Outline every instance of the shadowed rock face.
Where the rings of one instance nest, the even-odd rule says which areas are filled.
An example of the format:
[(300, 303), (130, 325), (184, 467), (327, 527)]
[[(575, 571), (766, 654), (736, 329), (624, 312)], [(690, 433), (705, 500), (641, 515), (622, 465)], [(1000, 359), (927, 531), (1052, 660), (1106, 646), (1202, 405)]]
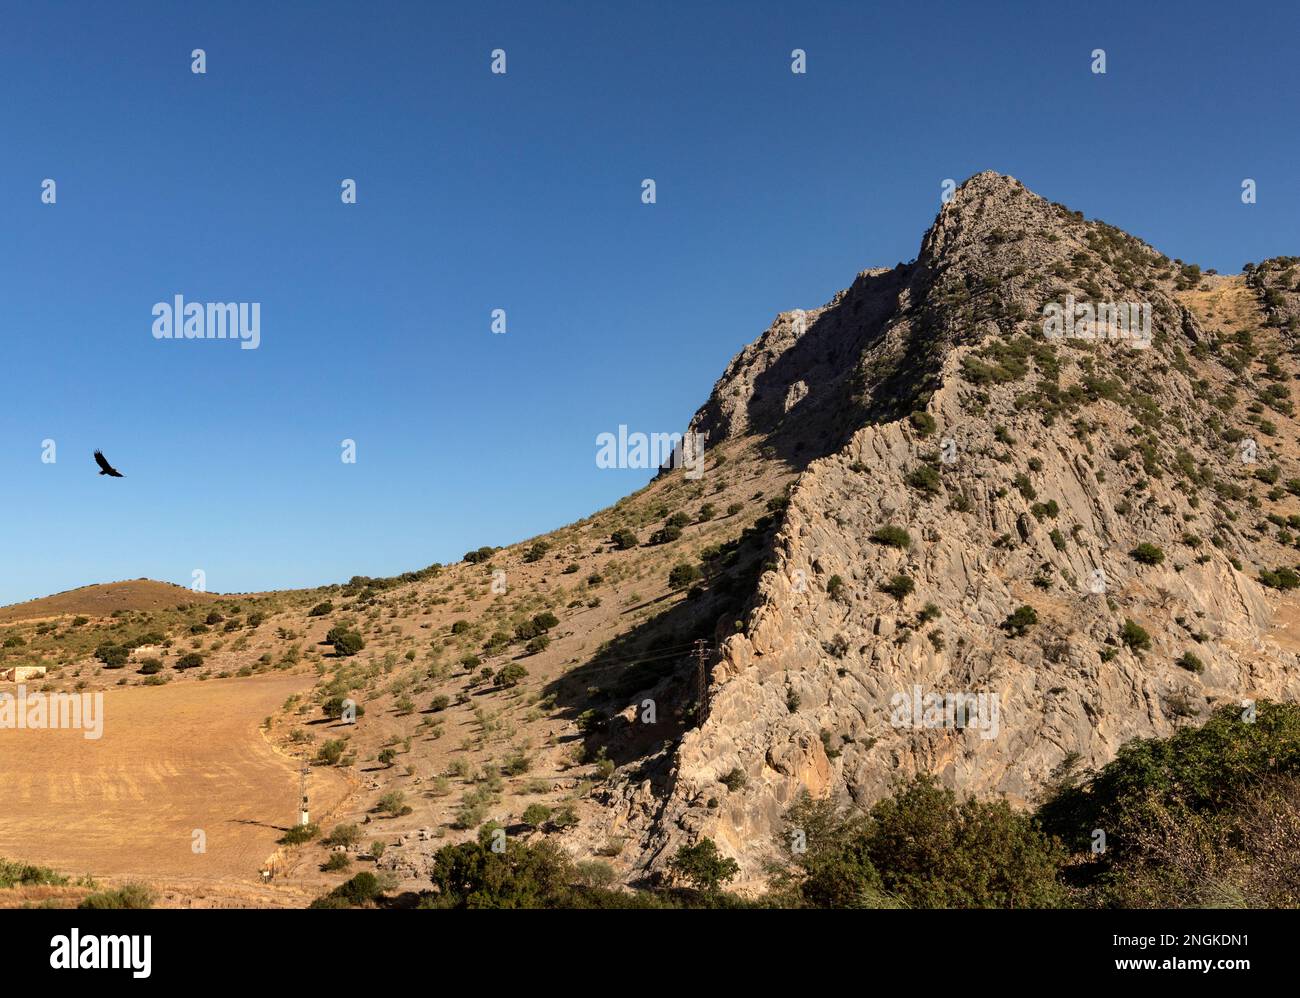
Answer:
[(690, 431), (704, 433), (712, 442), (752, 434), (765, 435), (783, 446), (784, 456), (801, 465), (838, 447), (852, 427), (846, 410), (854, 405), (858, 364), (865, 354), (883, 349), (885, 332), (905, 301), (912, 269), (901, 265), (893, 270), (869, 270), (859, 274), (852, 286), (820, 309), (783, 312), (762, 336), (734, 358), (708, 400), (691, 422)]
[[(1062, 762), (1100, 765), (1132, 737), (1168, 734), (1224, 700), (1300, 695), (1297, 644), (1277, 629), (1290, 610), (1286, 596), (1257, 582), (1259, 572), (1300, 561), (1284, 521), (1300, 504), (1284, 483), (1300, 477), (1285, 389), (1297, 372), (1287, 290), (1273, 295), (1276, 321), (1259, 308), (1250, 359), (1184, 304), (1201, 278), (1132, 237), (1040, 198), (1013, 179), (986, 172), (967, 180), (925, 235), (916, 262), (865, 272), (820, 310), (784, 313), (733, 360), (690, 426), (714, 439), (756, 436), (801, 469), (742, 633), (728, 637), (712, 670), (708, 717), (682, 739), (665, 792), (628, 785), (616, 793), (619, 826), (639, 830), (645, 868), (659, 872), (676, 847), (708, 834), (756, 881), (784, 811), (803, 788), (870, 806), (896, 779), (927, 770), (964, 793), (1000, 794), (1027, 805)], [(1154, 339), (1146, 350), (1124, 340), (1047, 339), (1043, 308), (1069, 296), (1078, 302), (1150, 304)], [(964, 725), (920, 723), (909, 704), (917, 693), (984, 695), (985, 714)], [(1256, 292), (1296, 283), (1272, 263), (1260, 265)], [(1143, 543), (1161, 549), (1157, 565), (1129, 553)], [(1020, 606), (1037, 621), (1019, 629), (1007, 621)], [(1240, 441), (1257, 438), (1254, 464), (1243, 460)], [(729, 791), (719, 780), (738, 769), (744, 785)], [(907, 531), (904, 542), (877, 534), (887, 524)], [(911, 592), (888, 593), (896, 576), (910, 579)]]

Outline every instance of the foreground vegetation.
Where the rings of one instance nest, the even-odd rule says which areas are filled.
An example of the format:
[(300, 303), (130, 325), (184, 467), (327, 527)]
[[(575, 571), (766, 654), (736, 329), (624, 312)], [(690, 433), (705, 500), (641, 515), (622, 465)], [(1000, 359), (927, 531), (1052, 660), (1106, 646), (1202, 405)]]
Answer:
[[(739, 870), (707, 837), (679, 850), (669, 867), (678, 885), (630, 891), (613, 888), (613, 871), (601, 862), (574, 863), (555, 843), (505, 840), (486, 827), (475, 841), (446, 846), (436, 854), (431, 890), (417, 900), (420, 908), (782, 907), (819, 908), (870, 907), (963, 908), (996, 907), (1300, 907), (1300, 706), (1263, 701), (1251, 708), (1223, 706), (1202, 727), (1182, 729), (1170, 738), (1133, 740), (1097, 772), (1077, 773), (1073, 759), (1060, 767), (1040, 806), (1033, 813), (1015, 810), (1004, 801), (960, 800), (928, 774), (912, 778), (866, 812), (841, 809), (834, 802), (803, 797), (788, 812), (766, 894), (744, 899), (724, 889)], [(321, 908), (385, 903), (382, 878), (363, 872), (315, 903)]]

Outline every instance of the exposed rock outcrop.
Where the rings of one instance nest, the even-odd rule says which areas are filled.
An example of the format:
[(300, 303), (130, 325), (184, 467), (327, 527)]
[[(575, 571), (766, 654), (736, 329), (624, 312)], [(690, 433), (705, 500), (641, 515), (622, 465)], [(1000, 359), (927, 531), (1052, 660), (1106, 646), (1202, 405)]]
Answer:
[[(1298, 561), (1286, 521), (1300, 487), (1294, 455), (1281, 442), (1293, 428), (1285, 386), (1297, 369), (1288, 341), (1255, 333), (1254, 354), (1244, 360), (1179, 299), (1199, 276), (1128, 235), (1039, 198), (1012, 179), (987, 172), (966, 181), (926, 235), (915, 263), (863, 274), (820, 310), (786, 313), (735, 358), (690, 426), (713, 440), (756, 435), (801, 468), (743, 631), (727, 638), (712, 669), (708, 715), (679, 744), (666, 797), (652, 802), (648, 785), (622, 787), (617, 822), (640, 832), (644, 867), (659, 872), (676, 846), (706, 834), (741, 862), (746, 882), (757, 881), (785, 809), (804, 789), (870, 806), (899, 777), (926, 770), (964, 793), (998, 794), (1029, 804), (1055, 768), (1070, 759), (1099, 766), (1129, 738), (1167, 734), (1223, 700), (1300, 696), (1298, 658), (1269, 635), (1279, 594), (1260, 582), (1260, 573)], [(1151, 341), (1044, 337), (1044, 309), (1072, 298), (1080, 302), (1149, 305)], [(913, 706), (918, 693), (976, 697), (965, 725)]]

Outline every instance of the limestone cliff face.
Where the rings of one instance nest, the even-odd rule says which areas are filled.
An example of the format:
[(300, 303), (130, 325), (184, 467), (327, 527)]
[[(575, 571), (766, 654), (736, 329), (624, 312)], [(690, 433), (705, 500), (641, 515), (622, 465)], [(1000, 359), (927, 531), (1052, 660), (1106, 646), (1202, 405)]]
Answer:
[[(1030, 803), (1053, 769), (1075, 755), (1083, 765), (1102, 765), (1128, 738), (1166, 734), (1224, 700), (1300, 697), (1298, 657), (1273, 630), (1281, 595), (1258, 581), (1259, 573), (1298, 562), (1285, 517), (1300, 509), (1285, 483), (1298, 477), (1289, 402), (1275, 389), (1296, 375), (1286, 327), (1254, 333), (1256, 356), (1244, 360), (1178, 300), (1196, 278), (1139, 241), (1049, 203), (1009, 178), (983, 173), (964, 184), (926, 235), (916, 262), (890, 271), (868, 271), (821, 310), (785, 314), (733, 361), (691, 426), (713, 438), (761, 435), (802, 467), (743, 632), (727, 638), (712, 669), (708, 715), (678, 746), (666, 798), (650, 802), (648, 788), (625, 787), (621, 797), (631, 827), (641, 827), (644, 866), (660, 871), (676, 846), (706, 834), (741, 862), (745, 881), (756, 883), (785, 809), (804, 788), (870, 806), (899, 777), (926, 770), (956, 789)], [(1151, 305), (1153, 342), (1044, 338), (1043, 307), (1071, 295), (1079, 302), (1137, 302)], [(919, 724), (909, 703), (917, 693), (984, 695), (985, 713), (964, 726)]]

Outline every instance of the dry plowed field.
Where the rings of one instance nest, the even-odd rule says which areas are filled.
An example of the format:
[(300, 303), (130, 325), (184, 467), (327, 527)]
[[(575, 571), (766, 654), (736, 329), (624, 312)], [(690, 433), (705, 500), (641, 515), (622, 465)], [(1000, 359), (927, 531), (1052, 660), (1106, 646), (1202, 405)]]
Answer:
[[(107, 691), (104, 695), (104, 728), (101, 740), (87, 740), (79, 730), (0, 730), (0, 856), (50, 866), (64, 872), (118, 878), (255, 881), (263, 862), (276, 850), (276, 839), (294, 822), (298, 795), (298, 765), (271, 748), (258, 727), (289, 695), (309, 688), (313, 677), (279, 675)], [(320, 815), (337, 804), (348, 788), (341, 774), (314, 767), (310, 785), (314, 812)], [(206, 853), (192, 851), (195, 829), (206, 833)], [(13, 684), (1, 684), (0, 692), (15, 692)]]

